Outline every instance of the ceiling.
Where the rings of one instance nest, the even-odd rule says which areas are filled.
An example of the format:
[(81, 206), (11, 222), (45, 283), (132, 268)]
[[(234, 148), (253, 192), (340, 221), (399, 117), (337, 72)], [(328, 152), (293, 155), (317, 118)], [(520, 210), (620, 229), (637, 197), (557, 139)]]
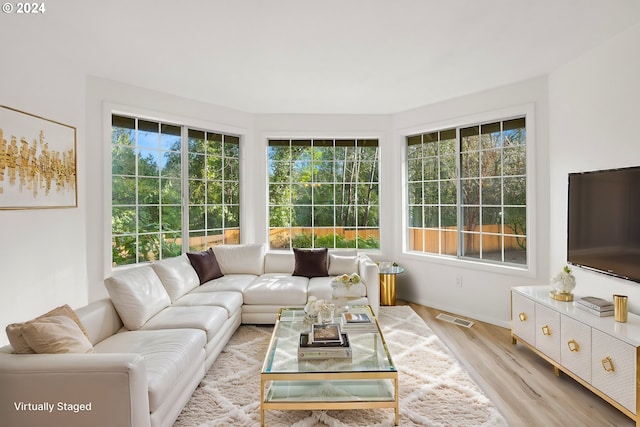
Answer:
[(336, 113), (389, 114), (543, 75), (639, 22), (640, 4), (637, 0), (330, 0), (312, 2), (305, 0), (173, 0), (112, 0), (106, 1), (58, 0), (46, 2), (47, 11), (38, 17), (17, 16), (3, 17), (0, 35), (10, 35), (22, 48), (47, 60), (62, 60), (82, 73), (253, 113)]

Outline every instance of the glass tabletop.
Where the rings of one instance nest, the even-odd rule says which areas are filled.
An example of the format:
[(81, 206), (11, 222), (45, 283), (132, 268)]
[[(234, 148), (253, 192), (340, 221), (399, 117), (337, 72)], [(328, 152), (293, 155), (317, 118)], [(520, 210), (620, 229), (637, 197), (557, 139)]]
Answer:
[[(291, 309), (287, 308), (281, 310), (279, 319), (276, 323), (270, 345), (262, 369), (262, 373), (277, 373), (281, 374), (363, 372), (395, 372), (396, 368), (389, 353), (382, 334), (377, 327), (375, 332), (349, 332), (348, 336), (352, 351), (352, 357), (345, 359), (298, 360), (299, 334), (310, 331), (312, 323), (305, 319), (305, 312), (301, 309)], [(369, 306), (354, 306), (349, 308), (349, 312), (368, 313), (373, 319), (374, 316)], [(338, 314), (334, 319), (334, 323), (341, 323)]]
[(405, 271), (403, 267), (397, 266), (391, 266), (389, 267), (380, 267), (379, 270), (379, 274), (400, 274), (404, 272)]

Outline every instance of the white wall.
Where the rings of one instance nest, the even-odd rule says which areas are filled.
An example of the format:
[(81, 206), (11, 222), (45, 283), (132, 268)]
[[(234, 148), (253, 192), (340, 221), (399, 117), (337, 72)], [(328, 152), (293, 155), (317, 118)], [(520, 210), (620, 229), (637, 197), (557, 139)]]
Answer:
[[(550, 225), (550, 265), (552, 273), (560, 271), (566, 262), (566, 247), (567, 173), (640, 165), (640, 134), (638, 127), (640, 108), (640, 54), (640, 24), (628, 30), (550, 74), (549, 79), (550, 127), (551, 148), (550, 155), (550, 208), (553, 213)], [(574, 268), (577, 284), (574, 292), (579, 295), (596, 295), (611, 300), (614, 293), (629, 295), (630, 311), (640, 314), (640, 284), (619, 279), (579, 268)]]
[(251, 115), (230, 109), (131, 86), (95, 77), (88, 77), (86, 93), (87, 127), (87, 182), (89, 190), (87, 196), (87, 240), (88, 292), (90, 301), (108, 296), (102, 281), (112, 274), (112, 269), (108, 262), (110, 246), (110, 229), (111, 225), (109, 193), (111, 184), (110, 157), (110, 117), (114, 108), (119, 111), (196, 127), (241, 135), (241, 202), (242, 208), (241, 213), (242, 241), (252, 242), (255, 236), (253, 230), (251, 191), (246, 190), (256, 187), (255, 177), (251, 172), (254, 166), (250, 164), (254, 136), (252, 132), (253, 122)]
[[(384, 170), (389, 173), (394, 191), (384, 200), (387, 206), (396, 207), (394, 219), (389, 231), (395, 237), (390, 258), (405, 267), (406, 272), (398, 277), (397, 290), (399, 297), (425, 305), (503, 326), (509, 326), (510, 312), (510, 288), (514, 286), (548, 283), (548, 233), (549, 215), (548, 184), (548, 118), (547, 79), (543, 77), (428, 106), (395, 115), (393, 124), (394, 146), (390, 151)], [(529, 210), (530, 220), (527, 247), (531, 255), (529, 271), (499, 267), (492, 267), (469, 261), (453, 260), (403, 253), (401, 241), (404, 232), (402, 215), (399, 208), (403, 203), (404, 139), (403, 135), (485, 120), (489, 117), (495, 119), (521, 109), (532, 111), (534, 119), (534, 128), (527, 138), (534, 161), (534, 170), (527, 170), (530, 177)], [(456, 286), (459, 280), (463, 286)]]
[[(39, 55), (37, 47), (18, 43), (19, 38), (5, 38), (0, 31), (0, 38), (4, 40), (2, 49), (3, 65), (0, 74), (0, 104), (72, 126), (77, 128), (77, 138), (78, 208), (0, 211), (0, 328), (0, 346), (9, 343), (3, 330), (7, 324), (30, 319), (59, 305), (68, 304), (74, 309), (87, 303), (87, 260), (85, 251), (86, 182), (85, 158), (86, 154), (84, 96), (84, 76), (78, 73), (65, 58), (49, 57), (45, 54)], [(10, 123), (0, 123), (6, 139), (11, 131)]]
[[(566, 172), (640, 164), (640, 151), (635, 124), (640, 106), (640, 89), (636, 76), (640, 75), (640, 58), (635, 53), (640, 45), (640, 26), (632, 29), (552, 73), (548, 79), (540, 78), (393, 115), (253, 115), (91, 77), (74, 70), (68, 58), (58, 57), (12, 42), (3, 47), (4, 63), (17, 65), (3, 67), (0, 83), (0, 103), (74, 126), (78, 128), (78, 209), (0, 211), (0, 325), (25, 320), (66, 302), (75, 308), (105, 295), (102, 279), (111, 272), (104, 258), (109, 246), (105, 189), (111, 176), (105, 170), (105, 104), (127, 106), (154, 114), (158, 119), (187, 118), (188, 124), (217, 126), (243, 134), (242, 217), (243, 241), (266, 241), (266, 157), (266, 138), (273, 136), (312, 137), (378, 137), (381, 142), (381, 249), (373, 259), (397, 261), (407, 269), (398, 279), (398, 297), (508, 327), (510, 286), (548, 283), (550, 276), (565, 264), (566, 208)], [(529, 275), (506, 269), (496, 270), (461, 261), (448, 262), (403, 253), (403, 165), (404, 141), (402, 132), (528, 104), (535, 110), (535, 170), (528, 172), (534, 175), (535, 247), (528, 246), (536, 261)], [(579, 292), (608, 297), (614, 292), (629, 294), (631, 310), (640, 313), (640, 285), (585, 271), (576, 271)], [(457, 278), (462, 278), (462, 288), (454, 286)], [(6, 343), (6, 336), (0, 334), (0, 345)]]

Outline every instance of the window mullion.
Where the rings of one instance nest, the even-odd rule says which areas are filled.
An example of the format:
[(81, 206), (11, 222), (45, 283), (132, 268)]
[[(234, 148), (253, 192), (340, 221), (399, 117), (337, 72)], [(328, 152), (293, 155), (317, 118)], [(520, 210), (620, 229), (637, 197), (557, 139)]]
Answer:
[(458, 243), (457, 248), (457, 257), (462, 257), (462, 250), (464, 242), (463, 227), (463, 202), (462, 173), (461, 144), (462, 146), (461, 135), (461, 130), (458, 126), (456, 129), (456, 141), (455, 148), (456, 166), (457, 170), (456, 172), (457, 204), (456, 215)]
[(182, 223), (182, 251), (186, 253), (189, 249), (189, 239), (190, 235), (189, 224), (189, 177), (188, 152), (189, 148), (188, 139), (188, 130), (186, 126), (181, 126), (181, 171), (180, 175), (181, 189), (181, 201)]
[(139, 184), (139, 155), (140, 157), (139, 148), (139, 119), (136, 119), (135, 122), (136, 126), (135, 137), (135, 148), (134, 152), (135, 154), (134, 158), (135, 164), (135, 213), (135, 248), (136, 252), (135, 257), (136, 263), (139, 261), (138, 258), (140, 251), (140, 223), (139, 219), (140, 215)]

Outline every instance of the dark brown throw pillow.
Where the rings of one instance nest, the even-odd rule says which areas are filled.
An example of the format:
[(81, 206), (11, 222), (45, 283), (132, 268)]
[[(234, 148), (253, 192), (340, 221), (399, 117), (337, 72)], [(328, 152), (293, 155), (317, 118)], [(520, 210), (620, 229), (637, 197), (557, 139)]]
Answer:
[(328, 276), (328, 267), (327, 258), (328, 250), (327, 248), (311, 250), (306, 250), (294, 248), (295, 264), (293, 275), (296, 276), (301, 276), (310, 278), (315, 277), (323, 277)]
[(220, 268), (212, 248), (209, 248), (207, 251), (197, 252), (186, 253), (189, 259), (200, 280), (200, 285), (206, 282), (224, 276)]

